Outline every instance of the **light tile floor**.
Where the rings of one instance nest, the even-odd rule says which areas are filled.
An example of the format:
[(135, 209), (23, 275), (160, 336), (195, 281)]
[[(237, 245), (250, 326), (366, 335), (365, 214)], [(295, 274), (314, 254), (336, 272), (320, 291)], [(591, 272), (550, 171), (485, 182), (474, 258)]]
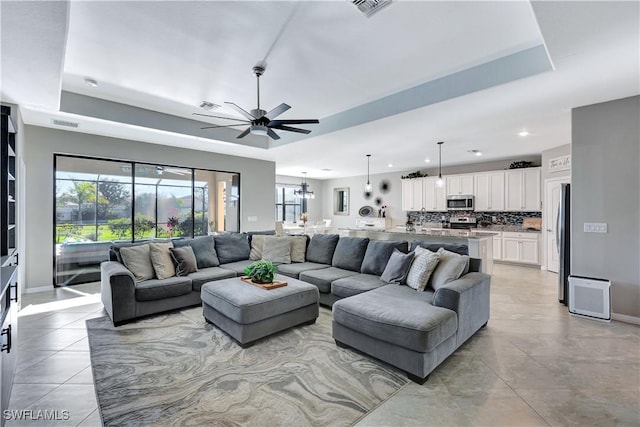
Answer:
[[(497, 264), (492, 278), (491, 319), (488, 325), (435, 370), (423, 386), (411, 383), (359, 421), (356, 426), (615, 426), (640, 426), (640, 327), (615, 321), (608, 324), (570, 316), (566, 308), (557, 302), (556, 275), (535, 269)], [(18, 366), (10, 404), (10, 409), (48, 409), (69, 410), (70, 419), (66, 421), (8, 421), (6, 425), (51, 426), (101, 426), (94, 390), (84, 320), (105, 315), (99, 299), (99, 284), (88, 284), (24, 296), (20, 314), (18, 340)]]

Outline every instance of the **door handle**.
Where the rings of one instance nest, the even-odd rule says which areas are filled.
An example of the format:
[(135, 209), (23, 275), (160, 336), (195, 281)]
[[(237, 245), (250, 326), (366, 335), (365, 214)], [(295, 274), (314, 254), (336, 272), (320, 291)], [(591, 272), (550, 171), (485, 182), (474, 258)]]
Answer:
[(6, 344), (3, 344), (0, 348), (0, 352), (5, 352), (10, 353), (10, 352), (12, 345), (11, 329), (11, 325), (8, 325), (8, 327), (4, 329), (0, 332), (0, 336), (2, 336), (7, 335)]

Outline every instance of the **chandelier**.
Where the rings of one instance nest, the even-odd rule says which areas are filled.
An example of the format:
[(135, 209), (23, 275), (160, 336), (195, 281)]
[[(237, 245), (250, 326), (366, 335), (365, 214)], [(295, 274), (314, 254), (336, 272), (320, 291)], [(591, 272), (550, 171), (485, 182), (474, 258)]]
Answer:
[(314, 199), (315, 195), (313, 191), (309, 190), (309, 186), (306, 181), (306, 172), (302, 172), (303, 176), (303, 179), (299, 189), (295, 189), (294, 192), (294, 196), (298, 198), (307, 199)]

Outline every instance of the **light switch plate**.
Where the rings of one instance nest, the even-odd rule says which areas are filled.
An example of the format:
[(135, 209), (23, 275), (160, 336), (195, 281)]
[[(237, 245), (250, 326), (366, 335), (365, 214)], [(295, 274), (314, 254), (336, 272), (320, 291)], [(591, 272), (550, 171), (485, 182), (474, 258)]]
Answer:
[(247, 222), (257, 222), (258, 218), (257, 216), (249, 216), (247, 220), (249, 221)]
[(607, 223), (584, 223), (584, 232), (589, 233), (607, 233)]

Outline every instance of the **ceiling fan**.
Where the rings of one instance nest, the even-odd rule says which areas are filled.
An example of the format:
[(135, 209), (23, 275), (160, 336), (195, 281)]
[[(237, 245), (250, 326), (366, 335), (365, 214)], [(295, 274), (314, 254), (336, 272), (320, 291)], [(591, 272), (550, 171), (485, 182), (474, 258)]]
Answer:
[(260, 88), (259, 81), (264, 72), (267, 64), (263, 62), (253, 67), (253, 73), (256, 77), (257, 81), (257, 108), (253, 109), (248, 112), (232, 102), (224, 102), (247, 119), (243, 120), (233, 118), (199, 113), (192, 113), (195, 115), (231, 120), (241, 122), (236, 124), (226, 125), (214, 125), (201, 128), (205, 129), (226, 127), (245, 126), (250, 126), (236, 137), (241, 139), (250, 133), (256, 135), (266, 135), (275, 140), (280, 139), (280, 136), (272, 129), (308, 134), (312, 131), (311, 130), (288, 126), (292, 124), (316, 124), (320, 121), (316, 119), (295, 119), (275, 120), (275, 118), (291, 108), (288, 104), (283, 103), (268, 112), (260, 108)]

